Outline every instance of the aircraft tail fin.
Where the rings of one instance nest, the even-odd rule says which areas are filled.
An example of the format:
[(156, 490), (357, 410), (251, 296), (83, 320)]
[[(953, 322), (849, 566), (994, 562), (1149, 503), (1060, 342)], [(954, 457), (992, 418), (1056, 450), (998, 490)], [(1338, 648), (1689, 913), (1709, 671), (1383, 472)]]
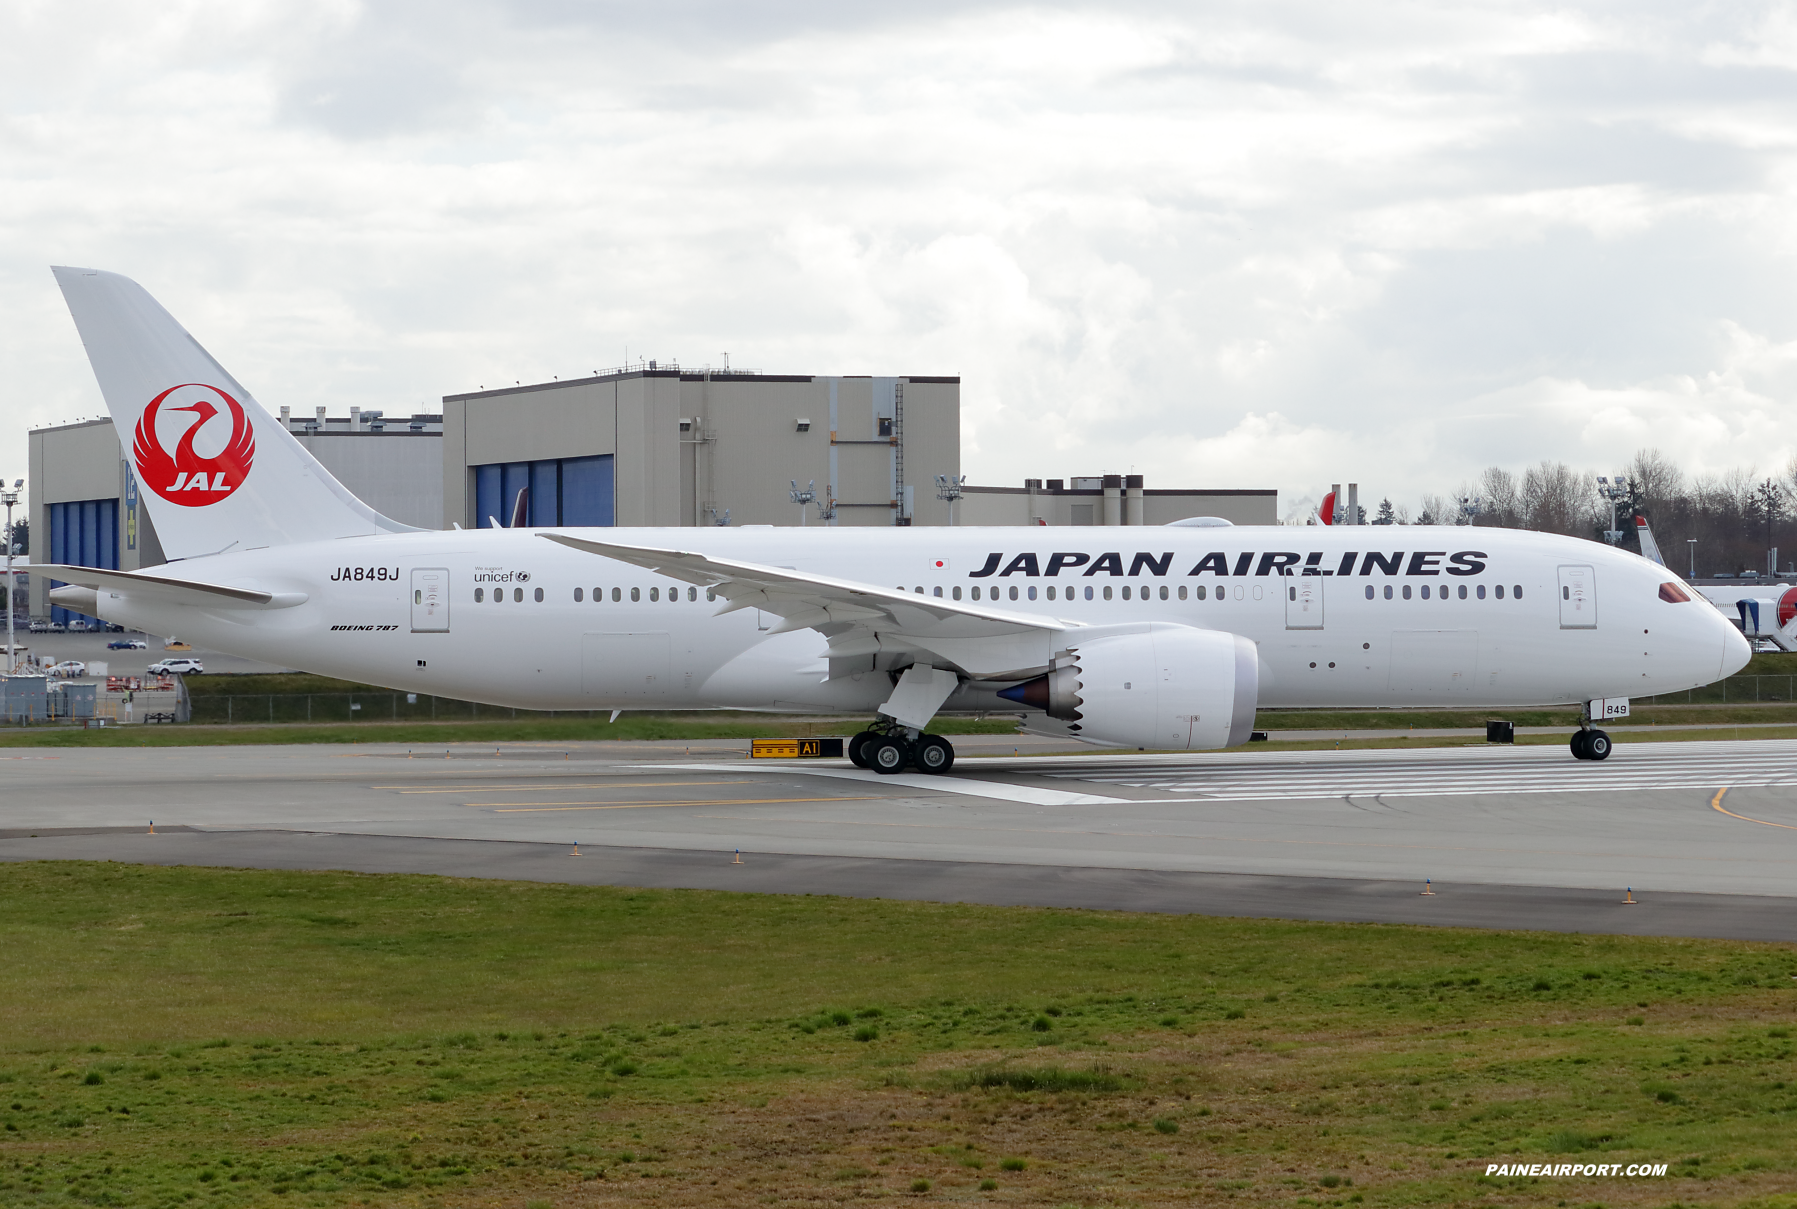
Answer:
[(66, 300), (165, 553), (172, 560), (243, 549), (413, 529), (379, 514), (347, 490), (140, 285), (122, 275), (82, 268), (52, 268)]
[(1634, 517), (1642, 556), (1659, 565), (1665, 566), (1664, 560), (1646, 518), (1638, 514)]

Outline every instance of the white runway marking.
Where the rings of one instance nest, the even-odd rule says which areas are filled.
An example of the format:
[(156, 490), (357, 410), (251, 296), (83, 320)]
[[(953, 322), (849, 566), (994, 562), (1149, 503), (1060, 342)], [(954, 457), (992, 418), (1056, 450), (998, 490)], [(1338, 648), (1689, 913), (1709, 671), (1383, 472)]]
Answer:
[[(1054, 806), (1111, 805), (1126, 803), (1129, 799), (1019, 785), (1001, 781), (979, 780), (954, 774), (942, 775), (908, 774), (883, 775), (851, 767), (804, 765), (782, 760), (779, 765), (751, 765), (751, 770), (772, 773), (791, 773), (847, 779), (869, 784), (960, 794), (1033, 805)], [(672, 770), (743, 771), (744, 765), (682, 765), (656, 766)]]
[(1078, 769), (1042, 768), (1045, 776), (1162, 791), (1207, 801), (1284, 800), (1349, 797), (1407, 797), (1482, 794), (1532, 794), (1797, 785), (1797, 741), (1618, 744), (1607, 762), (1582, 762), (1558, 747), (1432, 749), (1414, 751), (1269, 753), (1248, 758), (1234, 753), (1205, 754), (1149, 763), (1144, 759)]

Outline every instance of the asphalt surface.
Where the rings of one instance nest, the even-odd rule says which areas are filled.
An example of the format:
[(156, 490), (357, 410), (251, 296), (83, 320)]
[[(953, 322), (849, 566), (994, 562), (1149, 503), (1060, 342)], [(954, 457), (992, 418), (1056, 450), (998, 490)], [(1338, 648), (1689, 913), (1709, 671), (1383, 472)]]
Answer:
[(949, 777), (878, 777), (835, 761), (748, 761), (723, 744), (475, 745), (424, 750), (381, 746), (149, 749), (11, 749), (0, 755), (9, 792), (0, 803), (0, 860), (84, 858), (289, 868), (336, 868), (652, 886), (682, 886), (1173, 912), (1797, 940), (1797, 741), (1622, 744), (1604, 764), (1573, 761), (1561, 747), (1292, 752), (1254, 750), (1175, 757), (1105, 754), (965, 760)]

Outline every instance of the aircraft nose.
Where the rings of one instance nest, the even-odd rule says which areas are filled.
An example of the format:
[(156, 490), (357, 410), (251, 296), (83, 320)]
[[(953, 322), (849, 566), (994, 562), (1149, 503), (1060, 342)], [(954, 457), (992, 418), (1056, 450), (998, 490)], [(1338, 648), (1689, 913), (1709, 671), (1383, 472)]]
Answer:
[(1723, 629), (1723, 645), (1719, 679), (1733, 675), (1747, 665), (1752, 656), (1752, 645), (1742, 633), (1718, 613), (1717, 617)]

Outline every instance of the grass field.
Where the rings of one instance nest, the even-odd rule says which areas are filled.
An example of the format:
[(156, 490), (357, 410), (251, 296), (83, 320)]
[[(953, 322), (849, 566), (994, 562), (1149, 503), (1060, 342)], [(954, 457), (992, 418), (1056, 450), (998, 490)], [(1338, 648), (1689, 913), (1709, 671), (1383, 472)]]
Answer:
[[(1067, 1206), (1256, 1205), (1785, 1205), (1796, 1169), (1795, 955), (1788, 946), (1232, 920), (373, 876), (40, 863), (0, 866), (0, 1203), (11, 1205), (823, 1205), (885, 1198), (907, 1203)], [(1500, 1162), (1669, 1163), (1664, 1179), (1485, 1179), (1486, 1164)]]

